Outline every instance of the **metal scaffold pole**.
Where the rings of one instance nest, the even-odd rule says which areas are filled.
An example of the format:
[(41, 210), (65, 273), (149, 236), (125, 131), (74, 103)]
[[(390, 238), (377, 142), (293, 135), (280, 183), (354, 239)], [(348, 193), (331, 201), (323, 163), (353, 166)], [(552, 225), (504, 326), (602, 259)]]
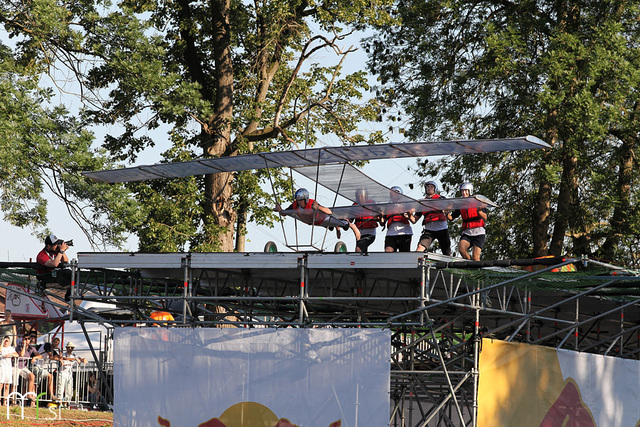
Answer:
[(305, 290), (307, 276), (306, 259), (305, 257), (298, 258), (298, 263), (300, 271), (299, 284), (300, 284), (299, 297), (299, 309), (298, 318), (299, 326), (302, 326), (304, 324), (305, 302), (305, 298), (306, 288)]
[(184, 270), (183, 281), (183, 313), (182, 312), (183, 318), (183, 324), (186, 324), (188, 304), (189, 288), (190, 287), (189, 272), (190, 258), (187, 256), (181, 260), (182, 266)]
[[(554, 264), (537, 264), (538, 269), (524, 270), (511, 267), (512, 259), (492, 268), (430, 253), (399, 253), (339, 254), (310, 252), (306, 253), (177, 253), (155, 254), (91, 253), (79, 254), (77, 264), (72, 266), (75, 283), (71, 298), (81, 305), (71, 308), (68, 319), (121, 326), (125, 325), (150, 326), (158, 322), (149, 319), (149, 308), (159, 304), (179, 319), (162, 323), (167, 326), (211, 327), (211, 317), (216, 317), (216, 326), (235, 327), (293, 327), (386, 328), (391, 330), (391, 396), (390, 425), (405, 427), (479, 425), (480, 358), (482, 354), (482, 337), (621, 357), (640, 360), (640, 280), (638, 274), (593, 261), (565, 259)], [(97, 312), (81, 308), (84, 301), (108, 304), (112, 311)], [(573, 263), (595, 271), (557, 274), (558, 268)], [(45, 303), (45, 298), (23, 291), (17, 296)], [(213, 313), (209, 307), (219, 307), (221, 311)]]
[(476, 307), (475, 312), (475, 318), (473, 331), (473, 392), (472, 397), (473, 401), (472, 410), (472, 427), (477, 427), (478, 403), (478, 394), (479, 372), (479, 363), (481, 339), (479, 326), (480, 322), (480, 316), (479, 293), (474, 296), (476, 300), (475, 303)]

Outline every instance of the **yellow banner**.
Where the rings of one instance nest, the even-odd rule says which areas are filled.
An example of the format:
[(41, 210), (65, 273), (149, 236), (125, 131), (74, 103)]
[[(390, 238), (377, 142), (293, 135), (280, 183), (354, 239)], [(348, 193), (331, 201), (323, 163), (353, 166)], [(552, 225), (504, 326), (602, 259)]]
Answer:
[[(583, 400), (580, 388), (572, 377), (563, 375), (558, 351), (551, 348), (487, 339), (483, 339), (479, 368), (480, 372), (478, 398), (478, 427), (497, 426), (586, 427), (597, 426), (592, 413)], [(563, 357), (571, 357), (571, 352), (564, 352)]]

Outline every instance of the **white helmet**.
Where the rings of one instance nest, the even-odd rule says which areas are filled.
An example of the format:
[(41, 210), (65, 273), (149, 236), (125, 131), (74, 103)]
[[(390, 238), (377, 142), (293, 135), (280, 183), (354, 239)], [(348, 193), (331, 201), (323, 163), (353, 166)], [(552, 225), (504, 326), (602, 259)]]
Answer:
[(304, 188), (299, 188), (295, 193), (294, 197), (296, 201), (299, 201), (304, 200), (306, 203), (309, 199), (309, 194), (308, 190)]
[(462, 193), (462, 190), (469, 190), (469, 195), (472, 195), (473, 193), (473, 184), (469, 182), (465, 182), (460, 186), (460, 190)]
[(403, 194), (402, 188), (398, 186), (395, 186), (391, 187), (391, 189), (392, 192), (396, 192), (402, 194)]
[(429, 185), (433, 185), (436, 193), (437, 191), (438, 193), (438, 187), (435, 181), (427, 181), (424, 185), (425, 191), (426, 193), (426, 187)]

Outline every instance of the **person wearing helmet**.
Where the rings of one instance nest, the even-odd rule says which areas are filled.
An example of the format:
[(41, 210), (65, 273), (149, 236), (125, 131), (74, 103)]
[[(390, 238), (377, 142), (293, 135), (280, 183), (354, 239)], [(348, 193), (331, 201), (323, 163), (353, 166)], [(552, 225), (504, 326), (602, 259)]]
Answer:
[[(387, 226), (387, 233), (385, 239), (385, 252), (410, 252), (411, 242), (413, 232), (411, 226), (416, 220), (412, 212), (406, 212), (394, 214), (384, 215), (382, 219), (383, 227)], [(391, 187), (390, 196), (391, 202), (400, 202), (402, 198), (402, 189), (397, 186)]]
[[(353, 221), (356, 227), (360, 232), (361, 238), (356, 240), (356, 252), (365, 254), (368, 253), (368, 247), (374, 242), (376, 235), (376, 229), (379, 224), (379, 216), (368, 215), (362, 217), (354, 218)], [(376, 203), (368, 197), (367, 191), (364, 189), (357, 189), (355, 195), (356, 202), (352, 205), (370, 205)]]
[[(453, 211), (451, 215), (451, 220), (462, 216), (462, 234), (459, 242), (458, 249), (463, 258), (479, 261), (481, 252), (486, 238), (486, 232), (484, 226), (487, 219), (486, 209), (472, 209), (461, 209)], [(473, 193), (473, 185), (468, 182), (460, 186), (461, 197), (470, 197)], [(468, 252), (469, 248), (472, 248), (472, 257)]]
[[(416, 215), (416, 220), (423, 216), (423, 229), (416, 251), (421, 252), (428, 250), (434, 240), (437, 239), (443, 254), (449, 256), (451, 255), (451, 248), (450, 237), (448, 228), (447, 217), (444, 211), (441, 210), (437, 211), (430, 211), (418, 212)], [(437, 184), (433, 181), (427, 181), (425, 184), (425, 195), (427, 200), (435, 200), (443, 197), (437, 193), (438, 189)]]
[(340, 228), (346, 231), (350, 228), (353, 230), (357, 241), (360, 237), (360, 233), (356, 226), (345, 219), (340, 219), (333, 216), (331, 210), (321, 205), (315, 200), (309, 198), (309, 192), (304, 188), (299, 188), (294, 195), (294, 201), (287, 209), (283, 210), (277, 202), (274, 211), (278, 212), (281, 216), (290, 216), (310, 225), (322, 226), (331, 230), (336, 229), (337, 238), (341, 238)]

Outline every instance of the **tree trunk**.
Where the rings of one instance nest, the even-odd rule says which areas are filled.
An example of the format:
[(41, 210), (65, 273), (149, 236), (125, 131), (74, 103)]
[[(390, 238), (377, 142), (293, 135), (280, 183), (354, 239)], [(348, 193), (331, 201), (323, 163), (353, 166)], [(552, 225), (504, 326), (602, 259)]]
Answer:
[(567, 152), (563, 160), (563, 170), (558, 199), (557, 217), (554, 225), (554, 229), (550, 245), (549, 252), (553, 255), (558, 256), (562, 256), (564, 251), (564, 242), (565, 236), (569, 227), (569, 219), (572, 214), (572, 210), (576, 202), (575, 194), (577, 190), (577, 179), (576, 172), (578, 158)]
[[(207, 139), (203, 148), (206, 155), (212, 157), (228, 156), (234, 154), (227, 151), (231, 145), (231, 132), (230, 127), (233, 111), (233, 67), (231, 54), (230, 27), (229, 17), (230, 7), (230, 0), (212, 0), (212, 14), (215, 70), (217, 74), (215, 92), (215, 112), (208, 126), (203, 126)], [(234, 173), (217, 173), (205, 176), (204, 222), (205, 226), (205, 239), (206, 247), (218, 246), (222, 251), (229, 252), (233, 251), (234, 228), (236, 217), (232, 201), (232, 189), (234, 177)]]
[(548, 179), (543, 179), (540, 184), (538, 190), (536, 208), (533, 220), (532, 229), (533, 253), (533, 257), (537, 257), (546, 256), (548, 253), (548, 248), (547, 244), (549, 237), (550, 210), (552, 187)]
[(245, 252), (245, 239), (246, 231), (247, 213), (247, 209), (246, 204), (243, 200), (240, 205), (238, 209), (237, 222), (235, 252)]
[[(550, 149), (544, 156), (540, 164), (540, 182), (537, 196), (536, 209), (534, 215), (532, 227), (533, 257), (539, 257), (548, 255), (549, 230), (551, 215), (551, 207), (552, 185), (544, 168), (554, 161), (552, 151)], [(551, 111), (547, 117), (548, 129), (546, 134), (548, 143), (553, 147), (557, 144), (557, 130), (556, 126), (557, 118), (557, 111)]]
[(633, 170), (634, 156), (634, 150), (636, 145), (636, 141), (634, 137), (627, 137), (622, 140), (622, 145), (619, 151), (619, 170), (615, 193), (616, 204), (610, 222), (610, 230), (602, 248), (602, 255), (605, 259), (612, 260), (616, 258), (616, 251), (620, 242), (620, 239), (627, 231), (628, 214), (631, 210), (631, 186)]

